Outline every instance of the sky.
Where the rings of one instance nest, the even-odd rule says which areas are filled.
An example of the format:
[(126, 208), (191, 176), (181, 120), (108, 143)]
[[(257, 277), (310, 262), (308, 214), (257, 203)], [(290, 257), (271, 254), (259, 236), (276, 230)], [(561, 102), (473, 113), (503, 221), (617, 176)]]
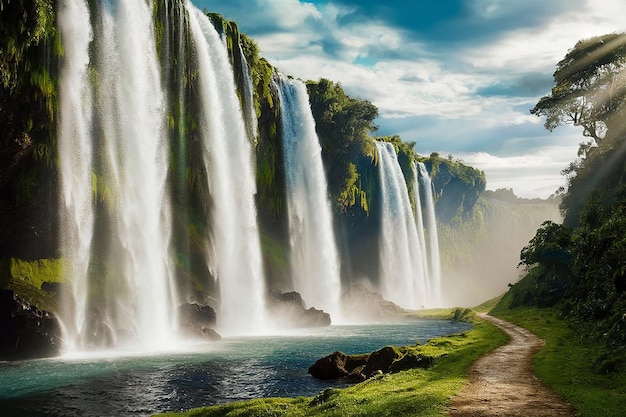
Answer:
[(516, 195), (527, 198), (547, 198), (566, 182), (560, 171), (577, 158), (578, 144), (584, 140), (581, 128), (562, 126), (549, 133), (543, 126), (544, 120), (529, 113), (540, 98), (550, 93), (555, 66), (579, 40), (608, 33), (626, 31), (626, 0), (327, 0), (311, 1), (289, 0), (191, 0), (195, 5), (236, 21), (240, 29), (257, 43), (263, 56), (283, 73), (305, 80), (329, 79), (341, 83), (348, 96), (371, 101), (379, 110), (377, 135), (399, 134), (405, 142), (416, 142), (415, 151), (426, 156), (433, 152), (452, 157), (487, 173), (487, 189), (512, 188)]

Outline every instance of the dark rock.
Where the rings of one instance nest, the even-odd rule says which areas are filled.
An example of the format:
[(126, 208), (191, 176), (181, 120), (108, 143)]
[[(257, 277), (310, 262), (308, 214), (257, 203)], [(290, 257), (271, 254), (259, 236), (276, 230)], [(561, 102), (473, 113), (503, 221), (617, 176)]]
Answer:
[(217, 315), (214, 309), (209, 306), (203, 306), (193, 303), (184, 303), (179, 308), (179, 322), (183, 325), (201, 325), (205, 327), (212, 328), (216, 326), (217, 320)]
[(360, 365), (352, 370), (348, 375), (342, 378), (343, 381), (350, 383), (357, 383), (365, 381), (367, 379), (364, 373), (363, 372), (366, 366), (367, 365)]
[(41, 285), (41, 290), (51, 294), (57, 295), (61, 293), (63, 288), (64, 288), (64, 284), (63, 283), (53, 282), (43, 282)]
[(33, 306), (20, 300), (12, 290), (0, 290), (0, 360), (19, 360), (59, 356), (60, 352), (60, 340), (61, 332), (58, 320), (48, 312), (42, 311)]
[(324, 327), (331, 325), (331, 320), (330, 315), (322, 310), (318, 310), (313, 307), (306, 309), (306, 306), (300, 294), (296, 292), (289, 292), (285, 293), (277, 292), (273, 292), (269, 294), (268, 305), (272, 316), (272, 320), (286, 328)]
[(179, 324), (182, 334), (191, 338), (199, 338), (211, 341), (221, 340), (221, 336), (213, 329), (217, 323), (217, 315), (214, 309), (209, 306), (203, 306), (193, 303), (184, 303), (179, 308)]
[(307, 371), (315, 378), (326, 380), (338, 379), (350, 376), (353, 378), (357, 378), (365, 366), (369, 355), (347, 355), (342, 352), (337, 351), (332, 354), (318, 360)]
[(386, 346), (381, 349), (371, 353), (367, 362), (366, 366), (363, 370), (363, 374), (368, 378), (374, 375), (376, 371), (380, 371), (384, 373), (388, 373), (393, 362), (402, 357), (402, 353), (395, 348), (390, 346)]
[(412, 353), (407, 353), (402, 357), (394, 361), (391, 365), (389, 369), (389, 373), (395, 373), (411, 369), (414, 369), (418, 368), (423, 369), (427, 369), (433, 366), (435, 361), (433, 357), (420, 354)]

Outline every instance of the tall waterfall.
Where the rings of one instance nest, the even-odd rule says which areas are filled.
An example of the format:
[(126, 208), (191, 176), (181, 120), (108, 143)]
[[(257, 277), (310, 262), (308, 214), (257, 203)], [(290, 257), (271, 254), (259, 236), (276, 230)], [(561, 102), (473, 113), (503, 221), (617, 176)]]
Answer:
[(306, 88), (303, 82), (281, 76), (278, 83), (281, 109), (288, 214), (290, 231), (291, 264), (294, 289), (300, 293), (307, 304), (328, 311), (334, 319), (339, 315), (339, 301), (341, 289), (339, 259), (334, 235), (331, 209), (319, 142)]
[[(427, 249), (426, 242), (424, 222), (420, 191), (422, 187), (419, 186), (420, 182), (417, 163), (413, 163), (412, 168), (414, 186), (415, 212), (415, 220), (418, 236), (420, 248), (422, 248), (422, 257), (421, 262), (424, 267), (427, 277), (430, 277), (430, 262)], [(426, 279), (427, 293), (430, 293), (429, 283)]]
[(262, 264), (254, 198), (256, 188), (253, 164), (252, 148), (248, 139), (240, 104), (236, 93), (232, 67), (225, 47), (207, 16), (189, 2), (185, 5), (189, 13), (189, 21), (193, 42), (195, 46), (201, 99), (199, 125), (210, 192), (214, 205), (210, 222), (213, 231), (212, 240), (212, 268), (219, 284), (221, 297), (221, 313), (218, 317), (221, 331), (227, 333), (260, 331), (265, 324), (264, 285)]
[(440, 305), (442, 301), (441, 296), (441, 267), (439, 251), (438, 235), (436, 221), (436, 216), (434, 204), (432, 183), (428, 172), (424, 164), (420, 162), (417, 166), (419, 170), (419, 185), (424, 194), (426, 213), (424, 224), (428, 236), (429, 260), (429, 294), (433, 304)]
[(382, 204), (382, 228), (380, 240), (380, 260), (379, 283), (381, 291), (384, 297), (406, 308), (419, 308), (427, 304), (425, 283), (426, 271), (422, 259), (422, 252), (411, 205), (405, 180), (393, 145), (386, 142), (376, 142), (378, 154)]
[(241, 70), (243, 77), (243, 85), (242, 104), (244, 112), (244, 118), (249, 138), (256, 143), (258, 132), (258, 121), (254, 102), (253, 85), (249, 67), (242, 49), (241, 44), (239, 44), (238, 49), (241, 60)]
[(94, 221), (94, 210), (92, 202), (92, 143), (93, 93), (88, 78), (89, 46), (93, 38), (88, 7), (85, 3), (73, 1), (65, 1), (60, 4), (58, 18), (60, 35), (64, 42), (65, 56), (59, 80), (59, 110), (58, 133), (59, 164), (61, 191), (61, 205), (60, 222), (63, 232), (60, 243), (65, 260), (66, 276), (71, 277), (71, 297), (62, 304), (73, 307), (66, 314), (66, 324), (71, 333), (67, 339), (74, 346), (66, 346), (71, 349), (77, 349), (81, 342), (79, 334), (85, 328), (88, 311), (88, 277)]
[[(114, 2), (99, 3), (96, 7), (93, 53), (94, 61), (89, 64), (98, 78), (92, 103), (86, 79), (87, 56), (85, 52), (90, 40), (88, 25), (87, 2), (64, 2), (61, 8), (63, 18), (59, 22), (65, 47), (79, 51), (65, 55), (61, 79), (75, 86), (64, 84), (60, 94), (61, 117), (59, 130), (61, 183), (66, 212), (61, 219), (75, 218), (63, 240), (64, 257), (71, 260), (67, 272), (72, 280), (73, 303), (65, 314), (69, 349), (80, 349), (88, 346), (111, 347), (127, 342), (141, 348), (157, 349), (166, 347), (176, 339), (176, 308), (169, 250), (171, 209), (166, 184), (168, 169), (168, 144), (165, 132), (165, 101), (155, 43), (152, 8), (145, 1), (119, 0)], [(106, 203), (100, 212), (94, 213), (85, 198), (93, 198), (92, 192)], [(72, 107), (80, 109), (73, 116), (81, 121), (73, 132), (71, 124)], [(77, 244), (68, 243), (76, 235), (82, 236)], [(95, 218), (95, 227), (85, 224)], [(92, 122), (89, 112), (97, 116)], [(96, 151), (91, 157), (90, 146)], [(81, 91), (73, 95), (73, 88)], [(85, 270), (90, 260), (90, 271)]]

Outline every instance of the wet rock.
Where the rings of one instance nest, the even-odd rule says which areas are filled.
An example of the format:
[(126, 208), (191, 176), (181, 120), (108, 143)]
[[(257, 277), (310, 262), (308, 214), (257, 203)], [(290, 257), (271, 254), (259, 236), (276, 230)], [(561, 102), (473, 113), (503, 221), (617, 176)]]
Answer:
[(395, 348), (390, 346), (386, 346), (381, 349), (371, 353), (367, 362), (366, 366), (363, 370), (363, 374), (368, 378), (374, 375), (375, 371), (380, 371), (384, 373), (388, 373), (393, 362), (403, 356), (402, 353)]
[(307, 309), (303, 299), (297, 291), (283, 293), (281, 292), (273, 292), (269, 294), (268, 301), (269, 308), (272, 318), (272, 320), (281, 326), (287, 328), (298, 328), (321, 327), (329, 326), (331, 323), (331, 319), (330, 315), (322, 310), (319, 310), (313, 307)]
[(367, 362), (368, 355), (346, 355), (345, 353), (337, 351), (315, 362), (307, 371), (314, 377), (319, 379), (328, 380), (338, 379), (350, 376), (354, 379), (361, 378), (357, 375), (360, 374)]
[(220, 340), (221, 337), (214, 329), (217, 323), (217, 315), (214, 309), (208, 305), (204, 306), (194, 303), (184, 303), (179, 308), (179, 324), (182, 334), (187, 337), (194, 338), (198, 338), (213, 341)]
[(60, 326), (58, 320), (48, 312), (40, 310), (23, 301), (11, 290), (0, 290), (0, 360), (22, 360), (58, 356), (60, 352)]

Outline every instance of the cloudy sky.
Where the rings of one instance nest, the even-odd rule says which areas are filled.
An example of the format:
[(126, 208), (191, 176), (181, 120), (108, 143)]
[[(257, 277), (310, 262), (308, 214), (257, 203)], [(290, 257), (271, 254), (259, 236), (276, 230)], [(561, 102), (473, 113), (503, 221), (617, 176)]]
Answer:
[(544, 129), (542, 120), (528, 113), (540, 97), (549, 93), (556, 64), (578, 40), (607, 33), (626, 30), (626, 1), (617, 0), (342, 0), (191, 0), (195, 5), (236, 21), (242, 31), (254, 39), (267, 59), (282, 72), (306, 80), (324, 77), (340, 83), (349, 95), (371, 101), (379, 108), (379, 135), (398, 134), (406, 141), (416, 141), (416, 151), (424, 156), (434, 152), (455, 157), (487, 173), (487, 189), (512, 188), (521, 197), (547, 197), (565, 182), (559, 172), (575, 157), (583, 132), (578, 128), (564, 126), (551, 133)]

